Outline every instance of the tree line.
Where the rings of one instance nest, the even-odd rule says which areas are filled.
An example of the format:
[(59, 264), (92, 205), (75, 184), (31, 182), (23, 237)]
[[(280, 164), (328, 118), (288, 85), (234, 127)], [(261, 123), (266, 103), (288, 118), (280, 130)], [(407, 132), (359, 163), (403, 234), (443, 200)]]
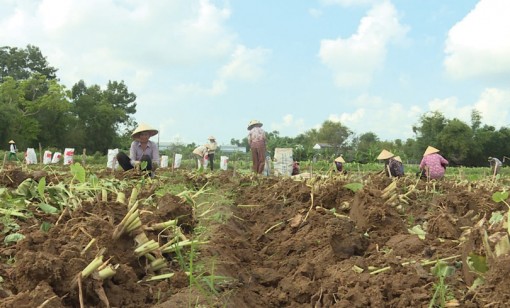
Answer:
[[(136, 95), (129, 91), (124, 81), (109, 81), (105, 87), (97, 85), (87, 85), (83, 80), (79, 80), (69, 89), (62, 85), (57, 77), (57, 69), (50, 65), (38, 47), (29, 45), (25, 48), (9, 47), (0, 47), (0, 144), (7, 145), (10, 139), (14, 139), (20, 149), (31, 147), (57, 148), (74, 147), (79, 153), (84, 147), (91, 153), (99, 152), (105, 154), (109, 148), (128, 148), (130, 143), (130, 132), (138, 125), (133, 117), (136, 112)], [(401, 156), (406, 162), (419, 163), (426, 146), (431, 145), (441, 150), (442, 155), (453, 165), (478, 166), (487, 166), (487, 156), (499, 157), (510, 156), (510, 128), (506, 126), (498, 129), (482, 123), (482, 117), (479, 111), (473, 109), (470, 123), (466, 123), (456, 118), (448, 119), (439, 111), (424, 113), (412, 128), (415, 136), (404, 141), (399, 139), (391, 141), (381, 140), (373, 131), (358, 135), (340, 122), (324, 121), (319, 129), (311, 129), (295, 137), (281, 136), (278, 131), (267, 132), (268, 140), (268, 151), (273, 154), (276, 147), (290, 147), (294, 149), (295, 160), (331, 159), (341, 154), (347, 161), (354, 161), (362, 163), (373, 162), (383, 148)], [(191, 152), (196, 145), (192, 143), (187, 145), (174, 144), (171, 151)], [(232, 138), (230, 144), (248, 147), (247, 138), (240, 140)], [(319, 150), (312, 148), (319, 143), (329, 146)]]

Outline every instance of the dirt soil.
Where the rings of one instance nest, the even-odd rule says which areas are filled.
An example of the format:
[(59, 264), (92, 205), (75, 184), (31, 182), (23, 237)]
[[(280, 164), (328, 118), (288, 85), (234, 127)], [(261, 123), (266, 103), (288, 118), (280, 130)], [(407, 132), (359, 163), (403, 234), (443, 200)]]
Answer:
[[(266, 307), (429, 307), (438, 279), (431, 271), (435, 261), (446, 258), (446, 262), (456, 269), (447, 279), (447, 307), (507, 307), (510, 302), (510, 256), (505, 255), (488, 259), (489, 270), (484, 274), (485, 283), (473, 290), (469, 289), (477, 277), (466, 264), (471, 253), (486, 255), (482, 234), (485, 230), (480, 221), (491, 217), (492, 212), (509, 210), (504, 204), (494, 202), (491, 197), (499, 189), (484, 182), (480, 185), (446, 180), (428, 183), (409, 177), (398, 179), (395, 191), (398, 196), (408, 192), (406, 201), (387, 202), (382, 192), (392, 181), (376, 173), (358, 177), (351, 175), (339, 175), (324, 179), (301, 179), (243, 176), (229, 172), (217, 172), (206, 176), (180, 176), (178, 180), (198, 189), (207, 183), (235, 199), (232, 206), (221, 208), (227, 219), (209, 225), (211, 235), (208, 244), (201, 246), (200, 259), (204, 262), (214, 262), (215, 274), (230, 277), (227, 282), (217, 284), (214, 291), (209, 294), (190, 286), (189, 279), (174, 256), (166, 256), (170, 271), (177, 273), (172, 279), (155, 282), (143, 282), (152, 273), (144, 258), (135, 257), (133, 236), (125, 235), (116, 240), (112, 239), (112, 233), (127, 211), (126, 205), (113, 201), (85, 200), (80, 208), (57, 216), (39, 213), (32, 218), (20, 222), (21, 231), (27, 237), (13, 246), (5, 246), (0, 251), (0, 275), (4, 281), (0, 286), (0, 307), (80, 307), (80, 298), (85, 307)], [(166, 194), (155, 198), (157, 207), (146, 209), (141, 216), (144, 225), (180, 217), (186, 236), (192, 237), (193, 228), (199, 224), (199, 218), (189, 205), (176, 196)], [(76, 277), (94, 257), (99, 248), (106, 248), (105, 259), (111, 258), (111, 264), (119, 264), (116, 275), (106, 280), (82, 279), (80, 291)], [(34, 175), (11, 170), (0, 175), (1, 185), (15, 188), (20, 181)], [(408, 231), (419, 224), (426, 233), (424, 240)], [(356, 192), (343, 186), (353, 182), (363, 183), (363, 188)], [(55, 225), (47, 232), (40, 231), (40, 224), (44, 220)], [(160, 179), (159, 186), (173, 184), (171, 176)], [(159, 232), (146, 230), (149, 237), (158, 240)], [(94, 249), (82, 250), (95, 237)], [(488, 229), (489, 235), (497, 231)], [(149, 197), (149, 192), (139, 198)]]

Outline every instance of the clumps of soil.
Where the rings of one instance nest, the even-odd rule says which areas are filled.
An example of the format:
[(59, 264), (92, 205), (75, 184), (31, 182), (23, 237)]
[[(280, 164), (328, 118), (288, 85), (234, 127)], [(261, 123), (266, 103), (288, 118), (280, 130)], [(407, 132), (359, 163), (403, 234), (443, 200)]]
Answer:
[[(14, 249), (1, 251), (0, 256), (7, 257), (4, 253), (15, 254), (13, 267), (1, 266), (0, 275), (7, 280), (2, 286), (1, 307), (36, 307), (45, 302), (48, 307), (79, 307), (79, 288), (77, 282), (77, 276), (94, 258), (99, 251), (104, 251), (104, 261), (109, 260), (110, 264), (119, 266), (113, 278), (102, 281), (89, 277), (82, 281), (82, 295), (85, 307), (100, 307), (108, 304), (113, 307), (150, 307), (159, 302), (164, 301), (180, 290), (188, 287), (189, 280), (170, 254), (166, 255), (169, 266), (165, 271), (177, 273), (171, 283), (143, 282), (144, 279), (156, 274), (148, 266), (148, 260), (144, 257), (137, 257), (134, 252), (135, 243), (131, 235), (122, 235), (117, 241), (112, 238), (114, 230), (127, 212), (127, 205), (114, 201), (84, 201), (81, 206), (74, 211), (66, 211), (58, 218), (58, 222), (46, 232), (39, 229), (39, 223), (21, 230), (26, 237), (17, 243)], [(151, 222), (162, 222), (176, 218), (191, 230), (195, 220), (190, 206), (185, 204), (176, 196), (165, 195), (158, 199), (155, 207), (138, 207), (143, 211), (140, 215), (142, 221)], [(145, 231), (149, 237), (157, 239), (164, 233), (149, 230)], [(85, 249), (92, 239), (96, 240), (90, 248)], [(55, 222), (55, 215), (46, 215)]]
[[(229, 218), (215, 224), (208, 220), (211, 236), (209, 243), (200, 247), (200, 262), (212, 264), (206, 274), (230, 279), (214, 282), (214, 300), (204, 299), (204, 292), (189, 286), (189, 278), (169, 256), (169, 270), (177, 273), (171, 280), (151, 283), (139, 282), (150, 274), (146, 260), (133, 256), (133, 239), (129, 236), (123, 236), (114, 242), (111, 237), (112, 231), (126, 213), (125, 205), (113, 201), (84, 203), (81, 208), (62, 216), (58, 224), (47, 232), (38, 231), (38, 225), (22, 227), (26, 238), (13, 249), (0, 251), (0, 256), (7, 257), (14, 252), (16, 263), (11, 267), (3, 265), (0, 274), (6, 281), (0, 294), (2, 307), (38, 306), (47, 301), (47, 307), (79, 307), (77, 288), (72, 285), (73, 279), (93, 257), (100, 248), (106, 248), (105, 257), (112, 258), (111, 263), (120, 265), (116, 276), (102, 283), (92, 279), (83, 280), (83, 293), (86, 307), (102, 307), (101, 289), (112, 307), (182, 307), (190, 304), (217, 307), (426, 307), (430, 304), (438, 278), (431, 271), (435, 261), (442, 259), (456, 270), (446, 281), (450, 295), (462, 307), (505, 306), (510, 300), (508, 289), (508, 257), (490, 258), (484, 284), (474, 291), (468, 291), (477, 276), (468, 268), (467, 259), (470, 254), (486, 255), (478, 221), (489, 218), (494, 211), (507, 209), (491, 200), (492, 191), (483, 187), (463, 186), (451, 181), (416, 182), (414, 178), (399, 178), (397, 193), (405, 194), (411, 185), (417, 185), (401, 209), (385, 203), (380, 191), (391, 183), (391, 179), (377, 175), (361, 178), (355, 174), (330, 177), (323, 182), (319, 179), (295, 180), (288, 178), (244, 176), (230, 172), (219, 171), (214, 173), (174, 173), (175, 177), (198, 190), (206, 185), (235, 198), (233, 206), (219, 206)], [(173, 195), (158, 196), (154, 207), (145, 207), (141, 220), (148, 225), (177, 218), (189, 236), (200, 222), (189, 205)], [(343, 187), (351, 182), (364, 183), (363, 188), (356, 192)], [(81, 253), (92, 237), (97, 239), (94, 249)], [(421, 238), (410, 230), (417, 225), (426, 233)], [(150, 187), (141, 196), (150, 197), (155, 188)], [(156, 240), (161, 235), (154, 232), (150, 236)], [(108, 173), (103, 176), (120, 176)]]

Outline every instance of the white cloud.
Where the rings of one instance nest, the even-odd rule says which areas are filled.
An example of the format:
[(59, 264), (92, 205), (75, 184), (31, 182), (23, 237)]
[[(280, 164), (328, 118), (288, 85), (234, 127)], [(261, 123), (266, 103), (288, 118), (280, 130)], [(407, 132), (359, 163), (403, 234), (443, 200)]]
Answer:
[(510, 1), (506, 0), (484, 0), (479, 2), (473, 10), (459, 22), (452, 27), (449, 32), (445, 44), (445, 52), (446, 56), (444, 63), (447, 72), (455, 78), (464, 78), (505, 73), (506, 75), (510, 73), (510, 27), (510, 19), (508, 15), (510, 11)]
[(492, 125), (498, 128), (504, 126), (510, 126), (510, 114), (509, 110), (510, 94), (510, 90), (505, 90), (493, 88), (487, 88), (481, 95), (479, 99), (474, 106), (475, 109), (481, 112), (482, 116), (482, 122), (487, 124)]
[(420, 109), (417, 107), (407, 107), (399, 103), (394, 103), (385, 101), (380, 97), (363, 95), (355, 99), (352, 104), (358, 106), (353, 112), (345, 112), (338, 114), (333, 114), (329, 115), (328, 119), (335, 122), (340, 122), (358, 135), (368, 132), (373, 132), (383, 140), (405, 139), (413, 137), (412, 125), (416, 123)]
[[(110, 0), (92, 0), (88, 1), (70, 0), (63, 2), (55, 0), (21, 1), (10, 4), (11, 9), (0, 22), (0, 40), (9, 46), (24, 47), (29, 44), (39, 47), (51, 65), (59, 69), (57, 75), (68, 87), (83, 78), (89, 84), (94, 83), (103, 84), (110, 80), (126, 80), (128, 84), (145, 84), (144, 78), (160, 73), (168, 76), (168, 72), (157, 72), (167, 65), (172, 65), (174, 69), (200, 67), (214, 63), (219, 67), (228, 63), (238, 47), (236, 34), (225, 27), (225, 22), (230, 18), (230, 9), (213, 6), (212, 1), (204, 0), (191, 1), (181, 0), (158, 2), (122, 1)], [(254, 62), (251, 72), (257, 71)]]
[(326, 5), (332, 5), (337, 4), (335, 5), (350, 6), (354, 6), (363, 5), (372, 4), (376, 2), (376, 0), (320, 0), (320, 2)]
[(373, 6), (364, 18), (362, 18), (358, 27), (357, 32), (347, 39), (339, 38), (335, 40), (323, 39), (320, 44), (319, 56), (324, 65), (325, 65), (333, 71), (335, 84), (341, 87), (363, 86), (369, 84), (375, 71), (379, 69), (383, 66), (386, 56), (388, 44), (403, 38), (408, 30), (408, 28), (400, 23), (396, 9), (388, 0)]
[(270, 52), (269, 50), (261, 48), (250, 49), (241, 45), (236, 48), (231, 57), (231, 61), (221, 69), (219, 74), (222, 79), (230, 79), (255, 80), (261, 77), (263, 72), (261, 68)]
[(322, 16), (323, 12), (321, 10), (313, 8), (312, 8), (308, 11), (309, 13), (312, 17), (317, 18), (321, 16)]
[(292, 114), (286, 114), (281, 120), (281, 122), (275, 123), (271, 123), (270, 128), (271, 126), (271, 131), (276, 130), (280, 132), (285, 131), (293, 132), (293, 133), (289, 135), (295, 136), (305, 131), (304, 119), (300, 118), (296, 120)]
[(509, 125), (510, 121), (510, 113), (508, 110), (508, 103), (510, 100), (510, 90), (491, 88), (486, 88), (483, 91), (477, 101), (469, 105), (458, 106), (458, 99), (455, 97), (451, 97), (443, 99), (434, 99), (428, 103), (429, 111), (439, 111), (448, 119), (456, 118), (464, 122), (469, 125), (471, 122), (471, 114), (474, 109), (480, 112), (482, 116), (482, 123), (485, 124), (494, 126), (498, 128)]

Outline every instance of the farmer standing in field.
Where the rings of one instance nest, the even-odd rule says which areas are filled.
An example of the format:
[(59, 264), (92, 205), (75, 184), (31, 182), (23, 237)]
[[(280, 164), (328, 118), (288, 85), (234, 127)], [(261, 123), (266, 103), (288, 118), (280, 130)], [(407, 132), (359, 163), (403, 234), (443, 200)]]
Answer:
[(383, 149), (376, 159), (380, 160), (384, 160), (385, 162), (385, 174), (390, 177), (400, 177), (404, 175), (403, 169), (403, 165), (401, 160), (399, 156), (397, 159), (394, 154), (384, 149)]
[(156, 143), (148, 139), (157, 134), (159, 131), (146, 124), (141, 123), (134, 131), (131, 136), (135, 140), (131, 143), (130, 154), (128, 157), (124, 152), (119, 152), (116, 157), (121, 167), (126, 171), (134, 168), (139, 169), (142, 162), (146, 162), (147, 164), (144, 170), (151, 171), (151, 176), (154, 176), (154, 171), (160, 160), (158, 147)]
[(438, 155), (439, 150), (429, 145), (424, 153), (424, 154), (419, 167), (421, 171), (421, 178), (432, 179), (439, 179), (443, 177), (445, 172), (448, 161), (439, 154)]
[(8, 158), (9, 162), (13, 157), (15, 161), (17, 159), (16, 155), (17, 149), (15, 142), (12, 140), (9, 141), (10, 147), (10, 149)]
[(210, 170), (213, 171), (214, 166), (214, 157), (215, 151), (217, 148), (217, 144), (214, 136), (209, 136), (208, 140), (210, 141), (205, 146), (207, 147), (208, 151), (208, 157), (210, 166)]
[(498, 158), (492, 157), (488, 157), (488, 160), (490, 164), (491, 170), (494, 176), (498, 174), (499, 174), (501, 168), (503, 163)]
[(252, 170), (258, 174), (262, 174), (264, 170), (265, 164), (266, 142), (266, 136), (265, 131), (261, 128), (263, 124), (257, 120), (251, 120), (248, 125), (248, 141), (252, 154)]

